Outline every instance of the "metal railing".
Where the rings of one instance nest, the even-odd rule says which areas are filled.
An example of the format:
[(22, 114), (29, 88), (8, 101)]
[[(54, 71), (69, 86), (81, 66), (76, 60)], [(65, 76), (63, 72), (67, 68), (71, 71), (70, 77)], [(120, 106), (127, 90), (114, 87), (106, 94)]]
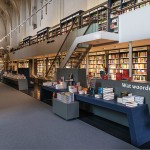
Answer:
[[(108, 3), (106, 2), (90, 9), (84, 12), (77, 16), (75, 17), (77, 18), (72, 28), (72, 26), (74, 20), (66, 21), (66, 24), (64, 21), (64, 26), (61, 26), (61, 24), (58, 24), (52, 27), (50, 27), (48, 32), (46, 33), (48, 34), (41, 33), (41, 36), (38, 36), (37, 34), (31, 37), (30, 41), (27, 41), (25, 44), (23, 41), (19, 43), (19, 45), (17, 49), (16, 50), (22, 49), (22, 48), (45, 41), (45, 40), (50, 41), (54, 38), (61, 35), (66, 34), (75, 30), (76, 29), (82, 28), (89, 25), (90, 21), (93, 20), (99, 24), (99, 28), (98, 29), (99, 31), (103, 30), (106, 31), (110, 31), (109, 17), (109, 13), (117, 13), (117, 15), (119, 15), (139, 8), (144, 5), (150, 5), (150, 0), (146, 0), (136, 4), (135, 3), (129, 6), (122, 8), (119, 10), (118, 10), (114, 7), (112, 7), (112, 9), (108, 7)], [(69, 25), (68, 23), (69, 21)], [(71, 27), (71, 31), (70, 29)]]
[[(94, 19), (98, 21), (101, 16), (100, 12), (103, 11), (107, 11), (108, 7), (104, 5), (107, 5), (106, 1), (105, 3), (99, 5), (91, 9), (84, 12), (80, 15), (76, 16), (76, 18), (77, 18), (75, 22), (73, 21), (75, 20), (73, 20), (69, 22), (71, 24), (67, 24), (67, 21), (65, 25), (66, 26), (61, 27), (61, 24), (58, 24), (52, 27), (51, 26), (48, 32), (48, 35), (44, 35), (40, 34), (43, 36), (39, 37), (37, 34), (31, 37), (31, 40), (26, 43), (20, 42), (18, 47), (17, 50), (18, 50), (27, 46), (32, 46), (30, 45), (36, 44), (40, 42), (42, 42), (46, 40), (50, 40), (54, 38), (63, 34), (74, 31), (76, 29), (78, 29), (88, 25), (90, 22), (92, 18), (92, 20)], [(93, 12), (94, 14), (96, 11), (97, 15), (95, 16), (93, 16)], [(72, 24), (74, 24), (73, 26), (72, 28)], [(106, 23), (107, 25), (107, 20)], [(71, 31), (70, 30), (71, 27)], [(49, 38), (46, 38), (47, 37)]]
[(62, 49), (62, 48), (66, 41), (71, 31), (72, 30), (77, 18), (76, 18), (73, 23), (66, 36), (64, 40), (57, 53), (52, 63), (51, 64), (51, 65), (48, 70), (46, 74), (46, 78), (47, 77), (54, 64), (57, 59), (57, 58), (59, 55)]

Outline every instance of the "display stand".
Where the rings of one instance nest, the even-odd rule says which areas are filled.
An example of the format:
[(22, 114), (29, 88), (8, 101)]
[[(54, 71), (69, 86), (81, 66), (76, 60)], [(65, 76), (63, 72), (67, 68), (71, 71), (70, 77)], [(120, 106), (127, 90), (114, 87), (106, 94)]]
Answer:
[(53, 99), (53, 112), (59, 116), (65, 119), (66, 120), (75, 119), (73, 118), (78, 118), (79, 116), (79, 103), (77, 102), (65, 103), (57, 99)]
[(62, 76), (63, 78), (64, 76), (65, 80), (68, 80), (68, 76), (71, 74), (73, 74), (73, 80), (76, 82), (80, 82), (80, 85), (84, 87), (88, 86), (87, 85), (86, 76), (86, 69), (82, 69), (70, 68), (59, 68), (57, 69), (57, 73), (56, 77), (57, 75), (57, 80), (60, 80)]
[(3, 82), (9, 85), (13, 85), (17, 86), (18, 90), (28, 90), (28, 83), (27, 79), (15, 79), (3, 76)]
[(101, 99), (97, 99), (91, 96), (90, 96), (75, 94), (75, 100), (81, 102), (83, 102), (97, 106), (99, 106), (103, 108), (105, 108), (126, 114), (127, 115), (129, 127), (131, 140), (131, 144), (132, 144), (135, 146), (139, 146), (149, 141), (150, 141), (150, 119), (148, 106), (147, 104), (141, 105), (138, 106), (133, 108), (127, 107), (125, 105), (121, 104), (118, 103), (113, 100), (112, 101), (108, 101)]
[(66, 89), (56, 89), (55, 87), (51, 87), (41, 86), (40, 91), (40, 100), (44, 102), (50, 102), (50, 106), (52, 103), (51, 104), (53, 97), (53, 93), (64, 92), (68, 90)]

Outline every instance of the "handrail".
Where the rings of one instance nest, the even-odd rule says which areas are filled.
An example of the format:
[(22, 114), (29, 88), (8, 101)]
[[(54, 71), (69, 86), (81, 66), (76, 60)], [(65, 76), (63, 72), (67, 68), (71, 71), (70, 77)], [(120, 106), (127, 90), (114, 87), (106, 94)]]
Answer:
[(110, 8), (103, 6), (107, 4), (107, 2), (105, 2), (92, 8), (82, 13), (81, 15), (83, 15), (89, 12), (99, 8), (100, 7), (106, 7), (104, 8), (108, 9)]
[(139, 3), (135, 4), (132, 5), (122, 9), (122, 11), (133, 8), (136, 9), (138, 9), (134, 7), (139, 6), (148, 2), (150, 2), (150, 0), (146, 0), (148, 1), (143, 1)]
[[(59, 35), (63, 34), (64, 32), (62, 32), (63, 28), (62, 30), (60, 23), (54, 26), (49, 28), (48, 33), (48, 39), (54, 37), (58, 36)], [(107, 5), (107, 2), (105, 2), (88, 10), (81, 13), (81, 14), (75, 17), (79, 18), (77, 17), (83, 17), (83, 15), (84, 15), (91, 12), (92, 11), (99, 8), (100, 7), (104, 7), (106, 9), (110, 9), (107, 7), (103, 5)], [(30, 42), (31, 40), (30, 44), (31, 43), (30, 45), (26, 45), (22, 44), (22, 46), (21, 44), (22, 48), (28, 46), (29, 46), (36, 43), (37, 42), (32, 42), (36, 39), (34, 37), (38, 38), (36, 37), (38, 37), (37, 34), (33, 36), (32, 35)], [(60, 33), (55, 35), (55, 36), (54, 35), (50, 36), (50, 32), (51, 33), (56, 30), (59, 29), (60, 31), (59, 30)], [(73, 29), (78, 28), (79, 28), (84, 24), (82, 23), (83, 24), (78, 26), (73, 28)], [(67, 32), (68, 32), (68, 30), (64, 31)], [(44, 29), (40, 30), (41, 31)]]
[[(89, 22), (89, 18), (90, 20), (92, 16), (91, 15), (96, 12), (97, 12), (98, 15), (94, 18), (98, 20), (100, 13), (99, 15), (98, 11), (113, 10), (107, 6), (109, 5), (107, 4), (109, 3), (105, 2), (92, 8), (88, 10), (81, 13), (80, 15), (76, 16), (77, 17), (81, 18), (81, 25), (80, 23), (75, 27), (74, 27), (71, 29), (80, 28), (87, 25), (87, 24), (89, 24), (84, 21), (83, 23), (84, 16), (85, 17), (89, 15), (88, 22)], [(50, 27), (48, 31), (47, 40), (63, 34), (69, 31), (70, 30), (66, 30), (68, 29), (66, 28), (72, 25), (68, 25), (63, 28), (61, 28), (61, 24), (60, 23), (52, 27)], [(120, 9), (122, 10), (117, 10), (113, 9), (114, 13), (117, 12), (118, 12), (118, 14), (126, 13), (125, 12), (126, 10), (133, 9), (131, 8), (137, 9), (136, 7), (146, 3), (150, 2), (150, 0), (146, 0), (148, 1), (144, 1), (136, 4), (134, 3), (133, 5)], [(37, 40), (36, 40), (38, 36), (37, 37), (37, 33), (36, 35), (32, 36), (30, 40), (30, 44), (29, 45), (22, 43), (23, 42), (22, 40), (21, 44), (19, 42), (18, 50), (21, 46), (21, 48), (32, 45), (33, 44), (35, 44), (39, 41)], [(46, 36), (46, 35), (43, 34), (43, 36), (40, 41), (44, 41)], [(100, 9), (98, 8), (103, 7), (103, 9)], [(41, 31), (44, 29), (40, 30)], [(107, 21), (108, 23), (108, 20)], [(66, 31), (63, 31), (64, 30)]]
[(60, 20), (60, 24), (64, 24), (62, 23), (66, 22), (67, 19), (74, 19), (75, 18), (84, 12), (83, 10), (80, 10), (76, 12)]
[[(77, 17), (82, 17), (82, 19), (87, 15), (89, 15), (89, 19), (92, 17), (90, 15), (95, 12), (98, 11), (99, 11), (98, 9), (101, 7), (103, 7), (103, 8), (108, 10), (112, 10), (112, 9), (108, 7), (108, 3), (106, 2), (103, 3), (88, 10), (81, 13), (80, 15), (76, 16)], [(58, 24), (54, 26), (49, 28), (48, 33), (49, 33), (48, 35), (48, 39), (51, 38), (55, 37), (64, 33), (65, 32), (69, 31), (68, 30), (64, 31), (61, 31), (66, 28), (61, 28), (60, 22), (59, 24)], [(141, 5), (143, 4), (147, 4), (145, 3), (150, 2), (150, 0), (146, 0), (148, 1), (145, 1), (135, 4), (132, 5), (121, 9), (122, 10), (114, 10), (114, 12), (118, 12), (120, 14), (124, 13), (124, 11), (126, 11), (128, 9), (133, 9), (131, 8), (137, 9), (136, 7)], [(89, 24), (89, 20), (88, 21), (88, 22), (83, 24), (83, 19), (81, 22), (81, 25), (77, 25), (79, 26), (73, 28), (73, 29), (82, 27), (88, 24)], [(38, 38), (37, 37), (37, 35), (33, 36), (32, 35), (31, 41), (30, 39), (31, 43), (30, 45), (37, 43), (35, 42), (37, 41), (33, 42), (35, 39), (34, 37)], [(59, 29), (57, 33), (58, 34), (52, 35), (50, 35), (50, 33), (54, 33), (52, 32), (56, 30)], [(19, 43), (19, 48), (20, 46), (23, 47), (27, 46), (28, 45), (20, 44)], [(96, 15), (96, 19), (98, 20), (98, 18)], [(101, 11), (102, 11), (104, 10), (100, 10)], [(94, 12), (92, 12), (93, 10)], [(42, 39), (41, 40), (42, 42)]]
[[(83, 36), (84, 35), (85, 35), (89, 29), (92, 24), (92, 22), (93, 24), (95, 20), (91, 19), (88, 23), (88, 26), (84, 32)], [(68, 64), (69, 58), (68, 61), (63, 65), (66, 66), (67, 62)]]
[(46, 74), (46, 78), (48, 76), (49, 72), (52, 68), (60, 52), (68, 37), (74, 25), (74, 24), (78, 17), (76, 17), (72, 25), (65, 38), (63, 42), (56, 55), (54, 59), (51, 64), (51, 65)]
[(115, 10), (115, 12), (119, 12), (119, 14), (123, 14), (124, 12), (124, 11), (134, 8), (135, 9), (139, 9), (135, 7), (139, 6), (143, 4), (147, 4), (146, 3), (150, 2), (150, 0), (146, 0), (148, 1), (143, 1), (139, 3), (135, 4), (135, 3), (127, 7), (123, 8), (120, 10)]

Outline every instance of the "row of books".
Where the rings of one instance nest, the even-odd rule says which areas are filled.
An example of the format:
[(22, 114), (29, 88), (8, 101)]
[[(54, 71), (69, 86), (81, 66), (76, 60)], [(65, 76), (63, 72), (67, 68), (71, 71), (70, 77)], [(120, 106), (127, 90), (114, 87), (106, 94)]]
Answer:
[(111, 64), (119, 64), (119, 59), (111, 59), (113, 60), (109, 60), (108, 63)]
[(133, 58), (136, 57), (147, 57), (147, 52), (134, 52), (133, 54)]
[(120, 63), (129, 63), (129, 59), (128, 58), (126, 59), (120, 59)]
[(133, 59), (133, 63), (146, 63), (147, 62), (147, 58), (135, 58), (137, 59)]
[(142, 81), (146, 81), (146, 76), (140, 76), (134, 75), (133, 78), (133, 80)]
[(147, 71), (145, 70), (133, 70), (133, 74), (142, 75), (146, 75), (147, 73)]
[(147, 69), (147, 64), (133, 64), (133, 69)]
[(99, 69), (104, 67), (102, 66), (104, 65), (89, 65), (89, 68), (99, 68)]

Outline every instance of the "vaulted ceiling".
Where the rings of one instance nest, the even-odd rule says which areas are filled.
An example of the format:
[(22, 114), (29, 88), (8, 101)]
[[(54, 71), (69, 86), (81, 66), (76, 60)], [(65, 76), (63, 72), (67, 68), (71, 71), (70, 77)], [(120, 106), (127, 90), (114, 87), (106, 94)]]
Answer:
[(12, 28), (12, 12), (15, 12), (17, 17), (16, 19), (18, 19), (18, 23), (20, 23), (20, 15), (19, 11), (20, 12), (19, 8), (20, 2), (22, 0), (0, 0), (0, 17), (3, 21), (3, 22), (6, 27), (6, 22), (8, 22)]

